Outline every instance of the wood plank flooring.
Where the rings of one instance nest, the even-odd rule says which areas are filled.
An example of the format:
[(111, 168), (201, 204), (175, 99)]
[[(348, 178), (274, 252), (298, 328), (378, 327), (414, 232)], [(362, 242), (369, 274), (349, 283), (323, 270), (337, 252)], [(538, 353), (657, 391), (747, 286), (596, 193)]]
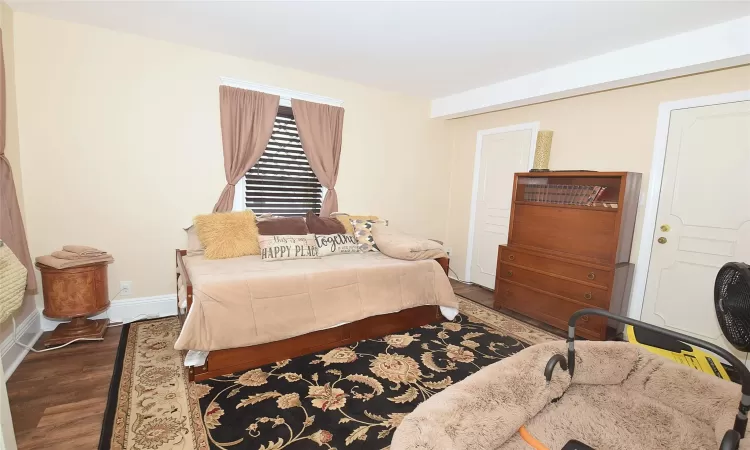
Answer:
[(473, 284), (469, 285), (450, 279), (455, 294), (483, 305), (489, 308), (495, 309), (511, 317), (551, 333), (562, 337), (566, 337), (565, 332), (556, 328), (539, 321), (509, 310), (502, 308), (500, 309), (494, 308), (494, 291), (488, 289), (482, 286)]
[[(104, 341), (76, 343), (61, 349), (43, 353), (29, 353), (6, 383), (17, 442), (19, 450), (34, 449), (97, 449), (102, 421), (121, 331), (121, 326), (108, 329)], [(42, 348), (41, 343), (49, 333), (45, 333), (38, 342), (36, 348)]]
[(489, 308), (493, 308), (494, 298), (494, 292), (481, 286), (472, 284), (468, 285), (457, 281), (453, 279), (450, 279), (451, 284), (455, 294), (481, 304)]

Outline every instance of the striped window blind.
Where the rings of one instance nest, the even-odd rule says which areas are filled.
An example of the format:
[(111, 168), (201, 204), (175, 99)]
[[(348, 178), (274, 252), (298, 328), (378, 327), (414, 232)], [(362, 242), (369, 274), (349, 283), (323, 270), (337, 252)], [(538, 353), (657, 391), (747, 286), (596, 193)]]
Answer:
[(245, 175), (245, 206), (258, 214), (269, 213), (281, 216), (303, 216), (309, 209), (319, 215), (322, 203), (322, 186), (313, 172), (303, 151), (291, 107), (280, 106), (274, 125), (273, 133), (263, 154), (259, 160)]

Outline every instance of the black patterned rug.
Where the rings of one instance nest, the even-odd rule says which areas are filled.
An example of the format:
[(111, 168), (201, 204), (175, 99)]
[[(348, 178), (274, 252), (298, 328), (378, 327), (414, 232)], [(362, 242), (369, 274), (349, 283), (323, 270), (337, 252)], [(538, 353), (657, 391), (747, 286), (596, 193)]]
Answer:
[(256, 369), (197, 383), (189, 383), (181, 353), (172, 348), (180, 330), (180, 322), (174, 317), (126, 324), (123, 328), (101, 433), (100, 450), (233, 449), (273, 450), (323, 448), (383, 449), (388, 447), (394, 431), (404, 417), (423, 401), (481, 369), (530, 345), (560, 338), (470, 301), (459, 298), (460, 315), (453, 321), (413, 329), (403, 333), (359, 342), (351, 346), (283, 361)]
[(221, 377), (194, 384), (194, 391), (199, 400), (209, 447), (216, 449), (277, 449), (338, 448), (383, 449), (388, 447), (393, 433), (404, 417), (419, 404), (445, 388), (460, 381), (484, 367), (516, 353), (531, 344), (558, 338), (491, 310), (462, 300), (462, 313), (454, 321), (420, 327), (403, 333), (365, 341), (319, 354), (302, 356), (245, 372)]

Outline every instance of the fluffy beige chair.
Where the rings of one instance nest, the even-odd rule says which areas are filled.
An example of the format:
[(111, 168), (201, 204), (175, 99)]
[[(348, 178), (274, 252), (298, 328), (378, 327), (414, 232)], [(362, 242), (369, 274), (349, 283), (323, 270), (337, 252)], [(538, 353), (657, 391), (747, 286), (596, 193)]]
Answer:
[[(630, 344), (619, 342), (576, 342), (576, 365), (572, 383), (568, 372), (556, 367), (549, 384), (544, 377), (545, 366), (552, 355), (566, 353), (566, 344), (561, 341), (531, 347), (485, 368), (427, 400), (406, 417), (394, 435), (391, 449), (444, 449), (459, 450), (532, 449), (517, 433), (523, 424), (531, 435), (550, 449), (559, 450), (569, 441), (575, 439), (599, 450), (620, 449), (636, 450), (651, 449), (718, 449), (725, 432), (732, 427), (741, 395), (740, 386), (675, 363)], [(750, 448), (750, 439), (743, 439), (739, 448)]]

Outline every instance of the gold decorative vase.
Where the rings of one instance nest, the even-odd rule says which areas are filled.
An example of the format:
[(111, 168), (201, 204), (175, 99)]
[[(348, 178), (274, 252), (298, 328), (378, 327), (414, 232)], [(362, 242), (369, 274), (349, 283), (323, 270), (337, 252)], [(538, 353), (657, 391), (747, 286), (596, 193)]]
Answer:
[(551, 130), (539, 130), (537, 136), (536, 147), (532, 172), (549, 171), (549, 163), (553, 133)]

